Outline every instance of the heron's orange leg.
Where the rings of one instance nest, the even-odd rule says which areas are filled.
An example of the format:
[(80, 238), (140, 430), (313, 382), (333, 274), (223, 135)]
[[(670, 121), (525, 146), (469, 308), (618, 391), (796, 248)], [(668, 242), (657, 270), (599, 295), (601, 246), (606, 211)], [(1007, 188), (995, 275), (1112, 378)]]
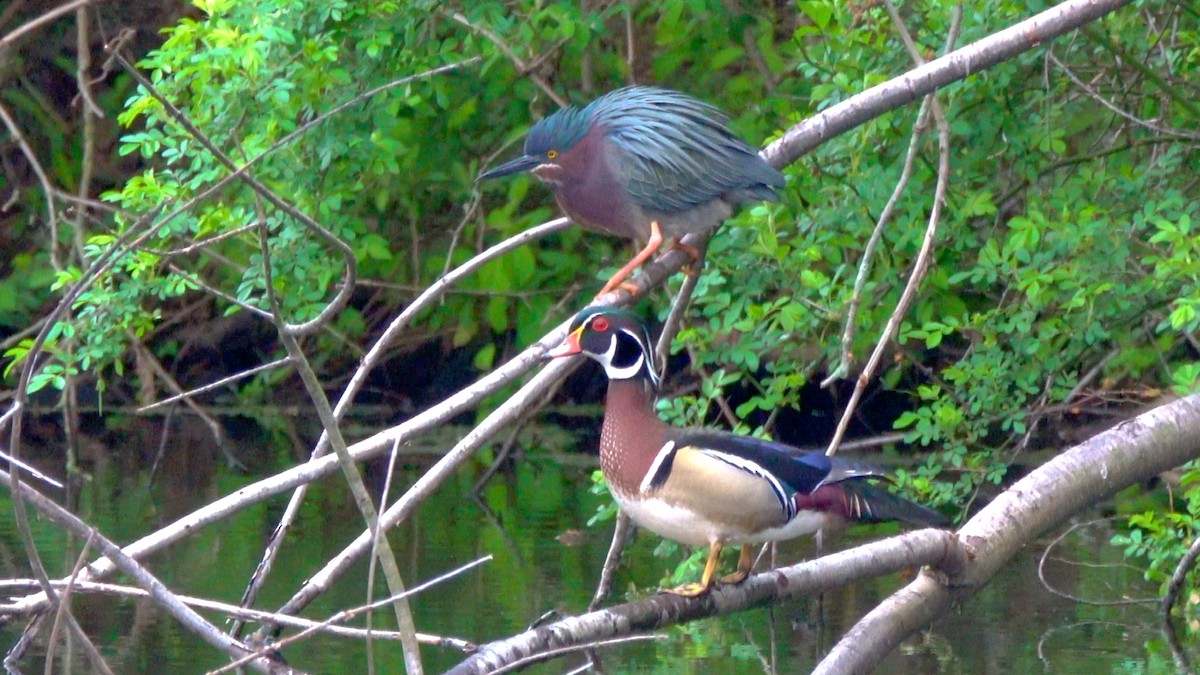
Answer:
[(645, 262), (656, 252), (663, 242), (660, 227), (658, 221), (652, 221), (650, 237), (645, 247), (638, 252), (634, 257), (615, 273), (596, 296), (598, 298), (619, 287), (623, 288), (636, 295), (637, 287), (624, 281), (634, 270)]
[(700, 270), (692, 265), (703, 260), (703, 255), (701, 249), (685, 243), (679, 238), (674, 238), (668, 243), (669, 249), (677, 249), (682, 251), (689, 257), (691, 262), (684, 264), (681, 269), (683, 273), (689, 276), (695, 276)]

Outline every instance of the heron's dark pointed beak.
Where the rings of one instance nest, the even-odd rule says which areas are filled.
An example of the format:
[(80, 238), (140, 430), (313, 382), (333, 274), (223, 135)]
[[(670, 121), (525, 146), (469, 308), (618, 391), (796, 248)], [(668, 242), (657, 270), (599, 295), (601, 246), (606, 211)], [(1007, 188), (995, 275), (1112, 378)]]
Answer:
[(530, 155), (525, 155), (516, 158), (481, 174), (476, 178), (476, 182), (513, 174), (530, 171), (542, 163), (541, 158)]
[(546, 352), (544, 357), (546, 360), (578, 354), (582, 352), (580, 341), (583, 330), (583, 326), (580, 327), (568, 335), (560, 345)]

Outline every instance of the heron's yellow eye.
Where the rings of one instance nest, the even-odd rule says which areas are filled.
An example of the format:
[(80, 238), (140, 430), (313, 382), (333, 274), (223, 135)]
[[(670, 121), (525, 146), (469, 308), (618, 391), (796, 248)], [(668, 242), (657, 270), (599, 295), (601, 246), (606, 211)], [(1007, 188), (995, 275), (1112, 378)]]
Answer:
[(546, 154), (547, 158), (550, 159), (555, 159), (558, 155), (558, 151), (553, 149), (550, 149)]

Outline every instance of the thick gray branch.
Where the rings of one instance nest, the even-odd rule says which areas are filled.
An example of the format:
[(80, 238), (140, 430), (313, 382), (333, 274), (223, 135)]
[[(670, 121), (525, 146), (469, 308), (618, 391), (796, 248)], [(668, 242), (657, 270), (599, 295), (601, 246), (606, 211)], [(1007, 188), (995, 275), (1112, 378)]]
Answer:
[(837, 644), (814, 673), (864, 672), (874, 666), (901, 641), (948, 609), (952, 603), (961, 602), (981, 589), (1020, 549), (1046, 531), (1061, 524), (1084, 509), (1128, 487), (1200, 456), (1200, 395), (1193, 395), (1150, 411), (1098, 435), (1056, 457), (1008, 489), (961, 528), (957, 536), (968, 553), (968, 562), (958, 573), (945, 575), (924, 573), (863, 618)]
[(912, 102), (943, 87), (1026, 52), (1045, 42), (1090, 23), (1127, 4), (1131, 0), (1069, 0), (1039, 14), (856, 95), (813, 116), (788, 130), (783, 137), (766, 148), (762, 153), (769, 163), (776, 168), (788, 165), (824, 142), (890, 111)]
[(955, 557), (962, 554), (951, 532), (936, 530), (921, 530), (872, 543), (815, 560), (758, 574), (738, 586), (721, 586), (705, 596), (692, 598), (664, 594), (566, 619), (481, 647), (479, 651), (450, 671), (454, 675), (487, 673), (547, 652), (706, 617), (740, 611), (782, 600), (825, 592), (864, 579), (894, 573), (909, 567), (935, 563), (957, 569), (963, 562)]

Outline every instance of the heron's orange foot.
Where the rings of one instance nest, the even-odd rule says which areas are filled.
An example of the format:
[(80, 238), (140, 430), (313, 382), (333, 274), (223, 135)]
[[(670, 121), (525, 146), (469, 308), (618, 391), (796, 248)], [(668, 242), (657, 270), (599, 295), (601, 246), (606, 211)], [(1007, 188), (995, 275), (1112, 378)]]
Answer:
[(622, 281), (615, 283), (611, 281), (594, 297), (593, 302), (597, 301), (603, 296), (618, 288), (627, 291), (633, 297), (637, 297), (640, 290), (637, 285), (630, 281)]
[(689, 256), (689, 257), (693, 262), (701, 260), (701, 251), (697, 247), (684, 243), (678, 239), (672, 239), (669, 245), (670, 249), (679, 249)]
[(706, 586), (702, 583), (692, 582), (673, 588), (664, 590), (663, 592), (684, 597), (697, 597), (706, 593), (710, 590), (710, 586)]

